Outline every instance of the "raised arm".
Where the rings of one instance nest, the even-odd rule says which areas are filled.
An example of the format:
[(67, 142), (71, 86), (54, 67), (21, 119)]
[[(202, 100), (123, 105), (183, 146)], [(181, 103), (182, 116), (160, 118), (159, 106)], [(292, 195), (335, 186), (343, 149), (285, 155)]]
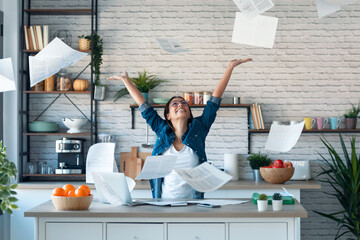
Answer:
[(145, 98), (143, 96), (130, 79), (126, 71), (125, 71), (121, 74), (120, 74), (106, 78), (109, 80), (119, 80), (123, 81), (124, 84), (131, 96), (134, 100), (139, 106), (143, 103), (145, 102)]
[(222, 78), (216, 87), (212, 95), (213, 96), (219, 98), (221, 98), (227, 86), (231, 76), (233, 69), (237, 66), (241, 64), (253, 60), (250, 58), (246, 58), (248, 59), (237, 59), (230, 61), (230, 62)]

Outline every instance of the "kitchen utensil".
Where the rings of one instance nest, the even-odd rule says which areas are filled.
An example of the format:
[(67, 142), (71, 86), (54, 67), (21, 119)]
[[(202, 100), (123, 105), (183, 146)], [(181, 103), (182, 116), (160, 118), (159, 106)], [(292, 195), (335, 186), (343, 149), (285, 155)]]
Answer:
[(34, 121), (36, 122), (29, 123), (29, 131), (32, 132), (58, 132), (59, 128), (58, 124), (54, 122), (38, 121)]
[(62, 121), (67, 128), (69, 128), (70, 129), (66, 132), (69, 133), (80, 133), (82, 132), (81, 128), (88, 122), (88, 119), (84, 118), (73, 118), (75, 119), (69, 118), (63, 118)]
[(260, 167), (260, 173), (264, 180), (270, 183), (275, 184), (281, 184), (286, 182), (291, 179), (291, 178), (293, 175), (295, 170), (292, 166), (292, 168), (268, 168)]
[[(121, 152), (120, 155), (120, 167), (119, 171), (125, 173), (125, 175), (129, 177), (125, 172), (127, 167), (128, 169), (127, 173), (129, 174), (129, 171), (133, 171), (130, 174), (132, 176), (137, 176), (140, 172), (142, 168), (142, 166), (147, 156), (151, 156), (151, 152), (138, 152), (138, 148), (135, 146), (131, 148), (132, 152)], [(142, 160), (140, 162), (139, 158), (140, 159)]]
[(71, 197), (55, 196), (51, 196), (51, 197), (53, 204), (57, 210), (87, 210), (91, 204), (93, 199), (93, 195), (92, 194), (88, 196), (78, 197)]
[(146, 143), (141, 145), (142, 147), (147, 148), (153, 148), (154, 146), (154, 145), (149, 143), (148, 140), (148, 124), (146, 124)]
[(166, 104), (169, 100), (169, 98), (154, 98), (152, 99), (155, 104)]

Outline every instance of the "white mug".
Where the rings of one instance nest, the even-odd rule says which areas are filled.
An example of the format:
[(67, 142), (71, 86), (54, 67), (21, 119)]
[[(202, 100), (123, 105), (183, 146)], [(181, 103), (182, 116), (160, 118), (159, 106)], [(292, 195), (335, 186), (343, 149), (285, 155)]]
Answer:
[(293, 125), (298, 124), (298, 121), (294, 120), (291, 120), (290, 123), (290, 125)]

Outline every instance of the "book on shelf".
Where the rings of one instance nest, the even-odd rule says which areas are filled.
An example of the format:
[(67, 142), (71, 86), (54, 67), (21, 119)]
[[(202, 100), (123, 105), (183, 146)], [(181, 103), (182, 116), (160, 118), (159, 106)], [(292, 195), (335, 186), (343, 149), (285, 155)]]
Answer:
[(256, 117), (254, 105), (253, 103), (251, 106), (250, 104), (250, 108), (253, 122), (254, 126), (254, 129), (258, 130), (258, 127)]
[(261, 127), (261, 129), (265, 129), (264, 124), (262, 113), (261, 107), (262, 106), (258, 105), (259, 118)]
[(25, 24), (24, 29), (25, 43), (26, 50), (30, 50), (30, 44), (29, 46), (28, 32), (27, 27)]
[(260, 118), (259, 114), (258, 107), (257, 103), (255, 103), (254, 106), (256, 118), (258, 129), (261, 129)]
[(265, 129), (264, 124), (261, 107), (259, 104), (255, 103), (253, 104), (251, 104), (250, 107), (251, 114), (254, 127), (254, 129), (258, 130)]
[(43, 45), (44, 47), (48, 45), (49, 39), (49, 34), (48, 25), (44, 25), (43, 28)]
[(48, 25), (42, 25), (44, 26), (37, 25), (33, 25), (29, 26), (25, 25), (24, 28), (25, 40), (25, 44), (26, 50), (42, 50), (47, 44), (48, 46), (49, 38), (49, 32)]
[(41, 26), (37, 25), (36, 27), (35, 25), (36, 30), (36, 34), (39, 46), (39, 50), (42, 50), (44, 48), (43, 43), (43, 38), (42, 33)]
[(37, 50), (37, 47), (35, 35), (33, 26), (28, 27), (30, 28), (31, 38), (33, 45), (33, 50)]

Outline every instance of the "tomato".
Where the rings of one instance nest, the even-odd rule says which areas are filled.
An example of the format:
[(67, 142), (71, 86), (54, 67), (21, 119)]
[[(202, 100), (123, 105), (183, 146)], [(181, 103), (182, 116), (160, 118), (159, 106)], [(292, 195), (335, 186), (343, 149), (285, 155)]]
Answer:
[(292, 168), (293, 166), (291, 162), (289, 161), (285, 161), (284, 163), (284, 167), (288, 168)]
[(281, 159), (278, 159), (274, 161), (274, 167), (277, 168), (283, 168), (284, 167), (283, 162)]
[(270, 166), (264, 166), (261, 168), (270, 168)]

